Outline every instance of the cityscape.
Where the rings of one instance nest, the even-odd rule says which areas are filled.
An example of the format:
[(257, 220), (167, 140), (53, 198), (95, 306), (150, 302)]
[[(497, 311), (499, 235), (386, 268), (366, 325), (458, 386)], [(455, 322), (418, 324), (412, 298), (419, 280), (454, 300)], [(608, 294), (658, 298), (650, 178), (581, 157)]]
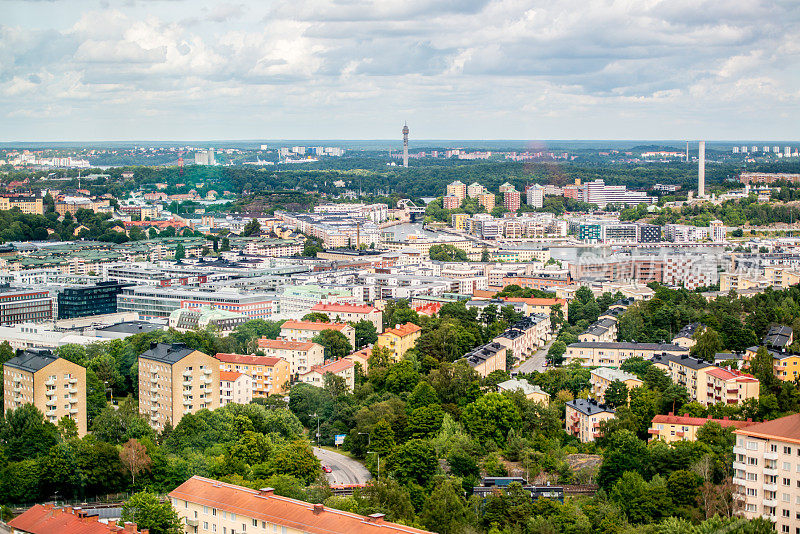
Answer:
[(0, 25), (0, 357), (0, 534), (601, 534), (800, 533), (800, 339), (800, 158), (793, 71), (800, 61), (795, 30), (800, 13), (789, 4), (752, 1), (690, 5), (544, 2), (296, 2), (8, 1)]

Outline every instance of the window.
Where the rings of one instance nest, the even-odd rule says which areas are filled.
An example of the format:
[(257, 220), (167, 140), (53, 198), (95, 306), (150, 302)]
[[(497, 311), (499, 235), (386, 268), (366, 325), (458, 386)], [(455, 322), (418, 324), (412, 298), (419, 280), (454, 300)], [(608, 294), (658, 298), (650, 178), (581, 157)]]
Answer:
[(747, 496), (756, 497), (758, 492), (756, 488), (752, 488), (748, 487), (746, 492), (747, 494)]
[(747, 443), (747, 449), (750, 450), (758, 450), (758, 444), (757, 442), (749, 441)]
[(791, 447), (787, 446), (784, 446), (783, 450), (784, 454), (791, 454), (792, 452), (792, 451)]
[(748, 462), (746, 462), (750, 465), (758, 465), (758, 459), (754, 457), (748, 457)]
[(791, 463), (789, 462), (783, 462), (783, 470), (787, 471), (791, 471)]
[(786, 486), (791, 486), (791, 480), (788, 478), (783, 478), (782, 481), (783, 485)]
[(212, 509), (212, 516), (216, 516), (217, 514), (217, 509), (213, 508), (215, 509)]
[(223, 519), (227, 519), (227, 511), (223, 511), (222, 513), (222, 517)]
[(778, 446), (775, 444), (770, 444), (770, 452), (778, 452)]
[(203, 524), (203, 528), (204, 530), (208, 530), (208, 522), (205, 522), (204, 520)]
[(203, 512), (204, 514), (208, 514), (208, 510), (209, 510), (207, 506), (203, 506)]
[(258, 520), (256, 519), (252, 519), (252, 525), (253, 527), (257, 527), (258, 525)]

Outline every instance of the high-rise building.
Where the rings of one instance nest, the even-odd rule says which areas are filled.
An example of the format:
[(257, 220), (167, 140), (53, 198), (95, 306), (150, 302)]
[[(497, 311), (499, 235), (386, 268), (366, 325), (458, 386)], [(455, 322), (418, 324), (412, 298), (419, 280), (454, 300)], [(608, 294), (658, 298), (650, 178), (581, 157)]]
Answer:
[(0, 324), (14, 324), (26, 322), (39, 322), (53, 319), (53, 300), (48, 290), (22, 289), (16, 289), (0, 286)]
[(456, 181), (447, 185), (446, 190), (448, 196), (453, 196), (458, 197), (459, 203), (465, 199), (467, 194), (467, 186), (460, 181)]
[(800, 486), (794, 482), (800, 457), (800, 414), (794, 414), (774, 420), (751, 425), (734, 431), (736, 443), (733, 449), (734, 456), (733, 467), (733, 483), (737, 488), (737, 496), (741, 501), (741, 510), (745, 517), (751, 519), (765, 517), (774, 522), (776, 532), (793, 534), (800, 531), (800, 516), (797, 512), (800, 501)]
[[(603, 179), (599, 179), (584, 184), (581, 192), (584, 202), (594, 204), (604, 209), (608, 204), (631, 205), (636, 205), (644, 203), (649, 204), (655, 202), (655, 197), (649, 196), (644, 192), (628, 190), (626, 186), (622, 185), (606, 185)], [(568, 196), (568, 187), (564, 187), (564, 197)]]
[(536, 208), (543, 208), (544, 188), (537, 184), (535, 184), (527, 188), (526, 194), (527, 198), (526, 201), (529, 206)]
[(517, 212), (520, 208), (521, 198), (520, 192), (515, 190), (504, 191), (504, 208), (513, 213)]
[(47, 349), (29, 349), (6, 362), (3, 367), (4, 395), (4, 411), (13, 410), (27, 404), (32, 404), (41, 411), (49, 422), (56, 424), (63, 417), (67, 417), (75, 421), (79, 437), (87, 433), (86, 398), (86, 371), (84, 367), (54, 355)]
[(478, 198), (479, 195), (485, 192), (485, 188), (480, 183), (474, 182), (467, 187), (467, 196), (470, 198)]
[(58, 295), (58, 319), (68, 319), (96, 315), (117, 313), (117, 297), (128, 284), (115, 281), (106, 281), (90, 286), (82, 286), (66, 287)]
[(408, 141), (409, 129), (406, 122), (402, 130), (403, 138), (403, 165), (406, 169), (408, 166)]
[[(701, 198), (705, 197), (705, 141), (700, 141), (699, 144), (698, 169), (698, 197)], [(743, 147), (745, 152), (746, 152), (746, 147)]]
[(204, 409), (212, 410), (219, 407), (220, 400), (219, 377), (220, 368), (219, 360), (202, 352), (189, 348), (184, 343), (152, 343), (150, 349), (141, 354), (138, 359), (139, 381), (139, 412), (146, 417), (153, 428), (160, 431), (168, 421), (174, 428), (184, 415)]
[(479, 205), (484, 207), (487, 212), (491, 212), (495, 206), (495, 194), (486, 192), (479, 195), (478, 198)]
[(461, 203), (458, 197), (452, 195), (448, 195), (444, 197), (443, 196), (442, 205), (443, 208), (449, 210), (457, 209)]

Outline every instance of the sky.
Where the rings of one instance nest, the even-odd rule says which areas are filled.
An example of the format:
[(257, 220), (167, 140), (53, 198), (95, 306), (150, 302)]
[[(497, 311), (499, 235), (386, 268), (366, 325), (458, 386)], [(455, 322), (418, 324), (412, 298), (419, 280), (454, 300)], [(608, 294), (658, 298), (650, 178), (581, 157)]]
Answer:
[(242, 139), (398, 139), (404, 120), (417, 139), (619, 139), (798, 140), (800, 134), (800, 10), (797, 0), (274, 0), (218, 2), (199, 0), (4, 0), (0, 8), (0, 141), (209, 140)]

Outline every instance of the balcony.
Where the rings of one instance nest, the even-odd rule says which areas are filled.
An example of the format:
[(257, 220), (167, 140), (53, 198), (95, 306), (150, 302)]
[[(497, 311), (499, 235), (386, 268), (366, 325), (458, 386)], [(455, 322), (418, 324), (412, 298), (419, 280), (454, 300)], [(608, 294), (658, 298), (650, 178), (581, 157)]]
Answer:
[(186, 518), (186, 524), (189, 526), (191, 526), (195, 527), (199, 526), (199, 521), (198, 519), (194, 519)]
[(192, 371), (187, 369), (181, 374), (185, 377), (191, 377), (192, 375)]
[(80, 411), (76, 408), (71, 408), (70, 410), (69, 408), (69, 413), (74, 415), (78, 413)]
[(150, 369), (150, 373), (153, 375), (157, 375), (158, 371), (157, 369), (153, 368), (154, 369)]
[(648, 429), (648, 434), (654, 435), (658, 435), (660, 434), (660, 430), (652, 428)]
[(776, 492), (778, 487), (777, 488), (777, 484), (774, 484), (764, 483), (762, 487), (763, 487), (764, 491), (771, 491)]
[(212, 370), (208, 368), (207, 368), (203, 370), (203, 374), (207, 375), (211, 375), (212, 374)]
[(53, 386), (56, 384), (56, 380), (54, 379), (48, 379), (45, 383), (46, 386)]
[(13, 388), (13, 392), (16, 393), (20, 393), (22, 391), (22, 387), (20, 386), (16, 386)]
[(152, 394), (156, 394), (158, 392), (158, 388), (154, 387), (151, 387), (150, 389), (150, 393)]
[(770, 460), (777, 461), (780, 455), (776, 452), (765, 452), (764, 455), (764, 459), (766, 460)]
[(186, 387), (191, 387), (192, 385), (192, 381), (190, 380), (184, 380), (182, 383), (183, 386)]
[(78, 402), (78, 398), (76, 397), (70, 397), (68, 400), (69, 404), (77, 404)]
[(153, 414), (150, 419), (150, 420), (154, 422), (158, 420), (158, 416), (157, 414)]
[(77, 384), (78, 380), (76, 377), (72, 377), (68, 379), (68, 383), (71, 384)]
[(71, 387), (67, 390), (69, 394), (73, 395), (78, 393), (78, 392), (77, 388)]
[(151, 377), (150, 381), (152, 384), (156, 384), (158, 382), (158, 378), (155, 376), (153, 377)]
[(183, 401), (183, 405), (186, 406), (191, 406), (193, 402), (192, 401), (192, 400), (187, 399)]
[(762, 503), (765, 507), (776, 507), (778, 502), (777, 499), (764, 499), (763, 498)]
[(152, 413), (153, 412), (157, 412), (158, 410), (158, 406), (154, 405), (150, 407)]
[(58, 401), (56, 400), (58, 399), (50, 399), (45, 402), (46, 407), (47, 406), (56, 406)]
[(776, 468), (768, 468), (764, 467), (763, 472), (764, 476), (777, 476), (778, 474), (778, 469)]
[(747, 466), (744, 462), (740, 462), (734, 461), (732, 465), (733, 469), (747, 470), (746, 469)]
[(212, 378), (208, 377), (204, 377), (200, 379), (200, 382), (206, 384), (211, 384), (212, 382)]

